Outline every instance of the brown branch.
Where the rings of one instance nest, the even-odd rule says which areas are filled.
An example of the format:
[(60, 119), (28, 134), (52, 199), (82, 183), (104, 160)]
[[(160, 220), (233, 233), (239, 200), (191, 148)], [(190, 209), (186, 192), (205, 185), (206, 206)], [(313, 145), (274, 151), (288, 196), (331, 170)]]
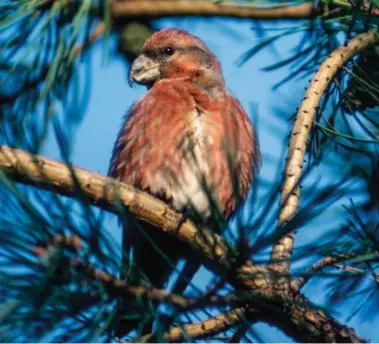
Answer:
[[(194, 340), (208, 337), (225, 331), (246, 320), (246, 317), (251, 317), (252, 311), (248, 311), (244, 306), (239, 308), (236, 308), (201, 322), (170, 328), (167, 332), (163, 334), (163, 340), (169, 342), (180, 342), (189, 339)], [(133, 339), (133, 342), (149, 342), (153, 338), (152, 334)]]
[[(92, 264), (83, 262), (77, 258), (71, 258), (69, 261), (69, 266), (77, 272), (82, 272), (87, 280), (98, 281), (102, 283), (111, 296), (133, 296), (136, 298), (142, 298), (154, 301), (165, 302), (173, 305), (181, 309), (189, 308), (191, 305), (196, 303), (196, 298), (188, 298), (178, 295), (173, 294), (164, 289), (151, 288), (140, 285), (129, 285), (127, 281), (116, 277), (109, 273), (95, 268)], [(66, 249), (77, 253), (78, 249), (82, 247), (81, 241), (76, 235), (70, 236), (54, 235), (52, 239), (49, 243), (42, 243), (32, 248), (32, 251), (42, 259), (46, 254), (58, 248)], [(230, 296), (226, 299), (232, 300), (236, 298)]]
[[(164, 289), (151, 288), (140, 285), (128, 285), (127, 281), (118, 278), (109, 273), (96, 269), (89, 263), (84, 263), (75, 258), (71, 258), (69, 261), (71, 267), (77, 272), (83, 273), (86, 279), (91, 280), (100, 281), (111, 296), (132, 296), (138, 299), (139, 298), (171, 304), (181, 310), (187, 311), (206, 306), (225, 306), (245, 303), (251, 298), (251, 294), (243, 294), (239, 297), (234, 294), (230, 294), (221, 296), (215, 295), (208, 297), (191, 298), (173, 294)], [(202, 322), (169, 329), (169, 331), (162, 336), (165, 340), (173, 342), (181, 341), (187, 338), (205, 338), (224, 331), (242, 321), (245, 321), (245, 316), (249, 307), (239, 307)], [(32, 251), (43, 259), (43, 256), (59, 248), (67, 249), (71, 251), (77, 252), (82, 246), (80, 239), (76, 235), (70, 236), (54, 235), (51, 241), (32, 248)], [(150, 334), (133, 340), (135, 342), (145, 342), (152, 338), (154, 334)]]
[[(124, 295), (147, 299), (153, 301), (165, 302), (184, 310), (191, 310), (197, 306), (215, 305), (213, 306), (229, 305), (238, 301), (238, 298), (233, 294), (222, 296), (212, 295), (208, 300), (202, 300), (202, 298), (188, 298), (178, 295), (172, 294), (166, 290), (162, 289), (150, 288), (143, 286), (132, 286), (128, 285), (127, 281), (119, 279), (108, 273), (100, 270), (96, 270), (90, 263), (86, 264), (77, 259), (70, 259), (70, 266), (83, 273), (87, 279), (92, 280), (101, 281), (111, 295)], [(248, 307), (239, 307), (202, 322), (183, 326), (170, 328), (168, 332), (162, 335), (165, 341), (176, 342), (181, 341), (187, 338), (205, 338), (222, 332), (245, 320), (245, 316), (247, 312)], [(76, 251), (83, 246), (77, 236), (70, 236), (54, 235), (50, 242), (32, 248), (33, 252), (42, 257), (50, 251), (59, 248), (67, 248), (71, 251)], [(133, 340), (135, 342), (146, 342), (153, 338), (153, 333)], [(239, 300), (239, 304), (243, 301)]]
[[(355, 331), (340, 324), (320, 310), (313, 307), (311, 303), (301, 295), (295, 296), (284, 291), (276, 283), (276, 279), (270, 279), (267, 270), (248, 261), (240, 266), (236, 265), (236, 258), (235, 253), (223, 239), (210, 231), (198, 231), (190, 221), (185, 222), (178, 228), (181, 221), (181, 215), (175, 212), (164, 203), (130, 186), (92, 172), (77, 168), (73, 168), (56, 161), (31, 154), (5, 146), (0, 146), (0, 169), (7, 175), (17, 181), (43, 189), (52, 190), (60, 194), (74, 197), (78, 196), (78, 185), (91, 203), (106, 210), (117, 213), (121, 205), (125, 206), (134, 214), (141, 219), (157, 226), (157, 230), (160, 230), (185, 242), (191, 247), (202, 253), (203, 263), (215, 273), (225, 277), (232, 285), (238, 289), (242, 288), (254, 292), (266, 301), (254, 303), (260, 313), (270, 307), (270, 311), (274, 308), (278, 309), (277, 314), (270, 314), (263, 320), (273, 324), (298, 341), (303, 342), (313, 342), (338, 341), (346, 342), (365, 341), (356, 335)], [(173, 339), (181, 336), (176, 330), (172, 333)], [(215, 320), (213, 324), (219, 328), (225, 328)], [(194, 334), (198, 333), (196, 327), (192, 327)]]
[[(303, 342), (362, 342), (363, 340), (357, 336), (353, 330), (339, 324), (332, 318), (327, 317), (320, 309), (314, 309), (307, 299), (300, 295), (293, 298), (284, 299), (284, 303), (280, 306), (274, 303), (267, 304), (254, 297), (258, 293), (246, 293), (230, 294), (223, 296), (214, 295), (210, 297), (189, 298), (178, 295), (172, 294), (162, 289), (150, 288), (143, 286), (129, 286), (126, 281), (117, 278), (106, 272), (94, 269), (92, 265), (83, 263), (76, 259), (70, 259), (70, 265), (78, 271), (82, 271), (87, 279), (101, 281), (111, 295), (116, 296), (130, 296), (168, 303), (176, 307), (180, 310), (186, 311), (208, 306), (237, 306), (243, 304), (244, 306), (199, 323), (172, 328), (163, 335), (164, 341), (181, 341), (189, 337), (195, 339), (209, 337), (224, 331), (242, 322), (264, 321), (280, 328), (284, 328), (286, 333)], [(76, 251), (82, 246), (79, 239), (75, 236), (68, 237), (57, 235), (48, 244), (32, 250), (42, 256), (49, 249), (55, 250), (59, 247), (67, 248), (71, 251)], [(153, 339), (153, 333), (133, 340), (135, 341), (148, 341)], [(320, 267), (331, 261), (328, 259), (324, 262), (314, 265)], [(250, 317), (253, 313), (254, 318)]]
[(359, 337), (353, 329), (339, 323), (333, 318), (325, 314), (323, 310), (317, 308), (307, 299), (300, 294), (291, 300), (293, 302), (284, 302), (280, 313), (266, 313), (266, 317), (260, 317), (260, 321), (264, 321), (285, 331), (287, 335), (293, 338), (298, 342), (313, 343), (358, 343), (367, 342), (363, 338)]
[[(252, 300), (254, 294), (250, 292), (232, 293), (224, 295), (210, 295), (206, 294), (198, 297), (186, 297), (171, 293), (165, 289), (161, 289), (140, 285), (130, 285), (127, 280), (118, 278), (111, 274), (102, 270), (95, 268), (90, 262), (84, 262), (77, 258), (69, 258), (69, 266), (75, 270), (83, 274), (87, 280), (100, 281), (104, 286), (111, 296), (130, 296), (170, 304), (181, 310), (187, 311), (196, 309), (206, 306), (240, 306)], [(60, 235), (58, 234), (53, 236), (49, 242), (45, 242), (39, 243), (31, 249), (33, 253), (42, 258), (47, 254), (60, 248), (72, 252), (77, 253), (84, 246), (77, 235)], [(43, 261), (46, 265), (50, 262)]]
[(182, 222), (182, 215), (174, 211), (166, 204), (150, 195), (131, 186), (93, 172), (78, 168), (70, 168), (63, 163), (40, 156), (35, 156), (26, 152), (6, 146), (0, 146), (0, 169), (14, 180), (43, 189), (47, 189), (66, 196), (74, 197), (78, 195), (77, 179), (81, 190), (87, 197), (89, 202), (103, 209), (118, 214), (123, 206), (127, 207), (130, 212), (140, 219), (156, 226), (169, 235), (173, 236), (189, 245), (193, 249), (201, 253), (206, 259), (203, 264), (221, 276), (232, 275), (237, 275), (235, 283), (244, 286), (248, 289), (252, 289), (255, 285), (262, 286), (265, 282), (262, 275), (268, 272), (263, 268), (248, 261), (236, 271), (238, 256), (234, 249), (221, 237), (210, 230), (203, 229), (199, 230), (189, 220)]
[[(199, 339), (212, 336), (240, 324), (262, 321), (281, 329), (289, 336), (300, 342), (361, 343), (366, 341), (357, 335), (354, 330), (338, 323), (335, 319), (329, 317), (320, 309), (315, 308), (304, 296), (300, 295), (291, 300), (287, 300), (280, 304), (275, 305), (269, 304), (264, 305), (257, 303), (255, 308), (243, 307), (235, 308), (228, 312), (198, 323), (172, 328), (163, 335), (163, 340), (169, 342), (177, 342), (182, 341), (188, 338), (195, 339)], [(153, 340), (152, 335), (148, 335), (133, 340), (133, 342)]]
[[(328, 10), (328, 6), (315, 6), (315, 3), (311, 1), (293, 5), (284, 3), (283, 5), (261, 6), (251, 3), (246, 2), (224, 1), (218, 3), (214, 1), (198, 0), (189, 1), (183, 0), (145, 0), (141, 1), (119, 0), (108, 0), (111, 8), (112, 16), (114, 19), (129, 18), (153, 18), (167, 16), (209, 16), (224, 17), (247, 18), (266, 20), (284, 19), (311, 19), (316, 17), (321, 14), (333, 16), (344, 10), (351, 11), (351, 7), (350, 3), (346, 2), (346, 6), (340, 6), (335, 3), (335, 9), (331, 11)], [(371, 8), (370, 16), (379, 16), (379, 10), (376, 8)], [(44, 3), (43, 7), (48, 7), (56, 0), (49, 0)], [(362, 9), (367, 12), (371, 7), (367, 4), (363, 4)], [(64, 1), (63, 6), (69, 5), (70, 1)]]
[[(321, 65), (319, 69), (313, 78), (309, 86), (297, 113), (297, 117), (292, 130), (285, 173), (285, 178), (281, 195), (281, 210), (279, 216), (279, 224), (284, 224), (293, 218), (297, 211), (299, 204), (300, 190), (298, 185), (302, 175), (303, 169), (304, 158), (307, 146), (307, 142), (321, 98), (334, 76), (343, 66), (348, 61), (355, 55), (367, 47), (378, 41), (378, 35), (376, 31), (369, 31), (371, 32), (361, 34), (350, 40), (347, 45), (342, 46), (335, 50)], [(291, 232), (280, 239), (273, 247), (270, 260), (269, 269), (283, 273), (288, 273), (290, 266), (289, 260), (292, 253), (294, 242), (295, 232)]]
[(352, 258), (357, 257), (358, 253), (346, 253), (348, 254), (343, 254), (336, 256), (329, 256), (324, 258), (310, 267), (310, 268), (305, 271), (305, 275), (301, 277), (296, 280), (291, 281), (291, 287), (293, 291), (298, 292), (309, 280), (311, 278), (315, 276), (315, 272), (321, 271), (326, 268), (334, 265), (339, 262), (347, 260)]
[(369, 279), (374, 281), (377, 283), (379, 283), (379, 273), (369, 272), (355, 267), (338, 264), (335, 264), (335, 267), (343, 270), (352, 274), (358, 275), (365, 276)]
[(115, 19), (123, 17), (144, 17), (179, 16), (215, 16), (244, 18), (267, 19), (296, 19), (313, 18), (318, 14), (312, 2), (306, 2), (298, 5), (288, 6), (281, 6), (266, 8), (260, 7), (252, 4), (224, 1), (220, 3), (216, 3), (211, 1), (187, 1), (179, 0), (177, 1), (163, 0), (127, 1), (114, 1), (110, 1), (112, 15)]

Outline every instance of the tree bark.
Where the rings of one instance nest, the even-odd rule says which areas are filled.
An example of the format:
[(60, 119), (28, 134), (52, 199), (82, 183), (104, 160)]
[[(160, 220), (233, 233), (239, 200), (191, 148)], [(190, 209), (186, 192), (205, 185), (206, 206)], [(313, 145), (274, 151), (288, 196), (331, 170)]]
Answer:
[[(223, 276), (238, 289), (242, 289), (253, 291), (252, 306), (259, 311), (260, 319), (278, 327), (288, 335), (301, 342), (365, 342), (354, 331), (339, 323), (314, 306), (304, 297), (300, 294), (294, 295), (288, 294), (288, 290), (281, 290), (281, 285), (277, 285), (275, 276), (271, 279), (267, 270), (248, 261), (240, 266), (235, 265), (235, 254), (228, 244), (222, 238), (215, 234), (197, 230), (193, 224), (187, 221), (180, 226), (181, 215), (175, 212), (164, 203), (145, 193), (130, 186), (92, 172), (66, 165), (62, 163), (5, 146), (0, 146), (0, 169), (13, 180), (75, 198), (80, 194), (84, 194), (92, 204), (109, 211), (117, 213), (123, 205), (139, 218), (157, 226), (157, 229), (171, 235), (176, 235), (178, 239), (183, 241), (202, 254), (203, 262), (215, 273)], [(175, 341), (179, 334), (175, 334)]]

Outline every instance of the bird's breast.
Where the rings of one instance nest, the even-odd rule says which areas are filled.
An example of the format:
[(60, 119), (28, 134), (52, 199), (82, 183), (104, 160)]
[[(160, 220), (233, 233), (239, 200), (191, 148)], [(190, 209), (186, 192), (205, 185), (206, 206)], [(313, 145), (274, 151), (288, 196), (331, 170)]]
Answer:
[[(240, 118), (241, 113), (239, 108), (231, 108), (229, 98), (221, 97), (214, 99), (205, 91), (187, 84), (162, 83), (155, 86), (150, 92), (133, 110), (131, 117), (127, 120), (116, 144), (115, 157), (112, 162), (112, 174), (119, 179), (151, 193), (169, 202), (179, 211), (189, 208), (207, 217), (211, 214), (212, 204), (218, 204), (219, 210), (228, 216), (233, 212), (238, 203), (234, 201), (234, 177), (238, 178), (238, 183), (242, 182), (242, 193), (244, 198), (251, 176), (251, 136), (248, 128)], [(246, 137), (242, 145), (241, 137)]]
[(204, 216), (209, 216), (210, 212), (210, 198), (215, 197), (214, 192), (214, 188), (212, 181), (212, 174), (217, 171), (217, 166), (213, 163), (212, 152), (218, 143), (215, 130), (210, 130), (208, 121), (211, 115), (204, 112), (197, 108), (193, 108), (187, 115), (185, 120), (186, 124), (184, 133), (177, 143), (178, 164), (177, 167), (176, 180), (170, 183), (171, 188), (167, 191), (171, 194), (173, 204), (175, 208), (181, 209), (189, 206)]

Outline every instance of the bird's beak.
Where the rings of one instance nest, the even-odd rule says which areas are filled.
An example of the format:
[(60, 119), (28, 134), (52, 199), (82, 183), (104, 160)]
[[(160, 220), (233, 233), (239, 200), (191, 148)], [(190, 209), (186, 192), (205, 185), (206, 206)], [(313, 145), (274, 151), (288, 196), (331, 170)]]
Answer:
[(159, 63), (150, 58), (143, 54), (142, 54), (136, 58), (130, 67), (128, 81), (130, 86), (132, 86), (134, 82), (144, 85), (151, 85), (160, 78), (160, 72)]

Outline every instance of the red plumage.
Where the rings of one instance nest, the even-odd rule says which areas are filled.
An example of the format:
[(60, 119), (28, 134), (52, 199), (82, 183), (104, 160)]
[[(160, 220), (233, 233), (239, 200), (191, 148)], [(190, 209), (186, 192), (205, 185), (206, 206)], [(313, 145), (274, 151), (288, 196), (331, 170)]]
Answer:
[[(173, 29), (166, 29), (156, 33), (144, 44), (140, 55), (131, 67), (131, 80), (146, 85), (150, 88), (147, 94), (132, 107), (120, 131), (114, 150), (110, 168), (110, 175), (119, 180), (146, 191), (168, 202), (179, 211), (187, 210), (198, 213), (206, 222), (212, 214), (209, 194), (215, 200), (221, 213), (228, 219), (245, 198), (255, 173), (260, 165), (260, 157), (259, 146), (250, 120), (239, 102), (227, 92), (219, 63), (217, 59), (200, 39), (184, 31)], [(152, 284), (157, 287), (163, 286), (171, 269), (169, 265), (139, 231), (128, 228), (131, 243), (135, 248), (134, 256), (138, 256), (139, 266), (146, 274)], [(180, 255), (178, 242), (171, 238), (167, 238), (149, 225), (144, 224), (144, 229), (152, 238), (157, 246), (175, 263)]]

